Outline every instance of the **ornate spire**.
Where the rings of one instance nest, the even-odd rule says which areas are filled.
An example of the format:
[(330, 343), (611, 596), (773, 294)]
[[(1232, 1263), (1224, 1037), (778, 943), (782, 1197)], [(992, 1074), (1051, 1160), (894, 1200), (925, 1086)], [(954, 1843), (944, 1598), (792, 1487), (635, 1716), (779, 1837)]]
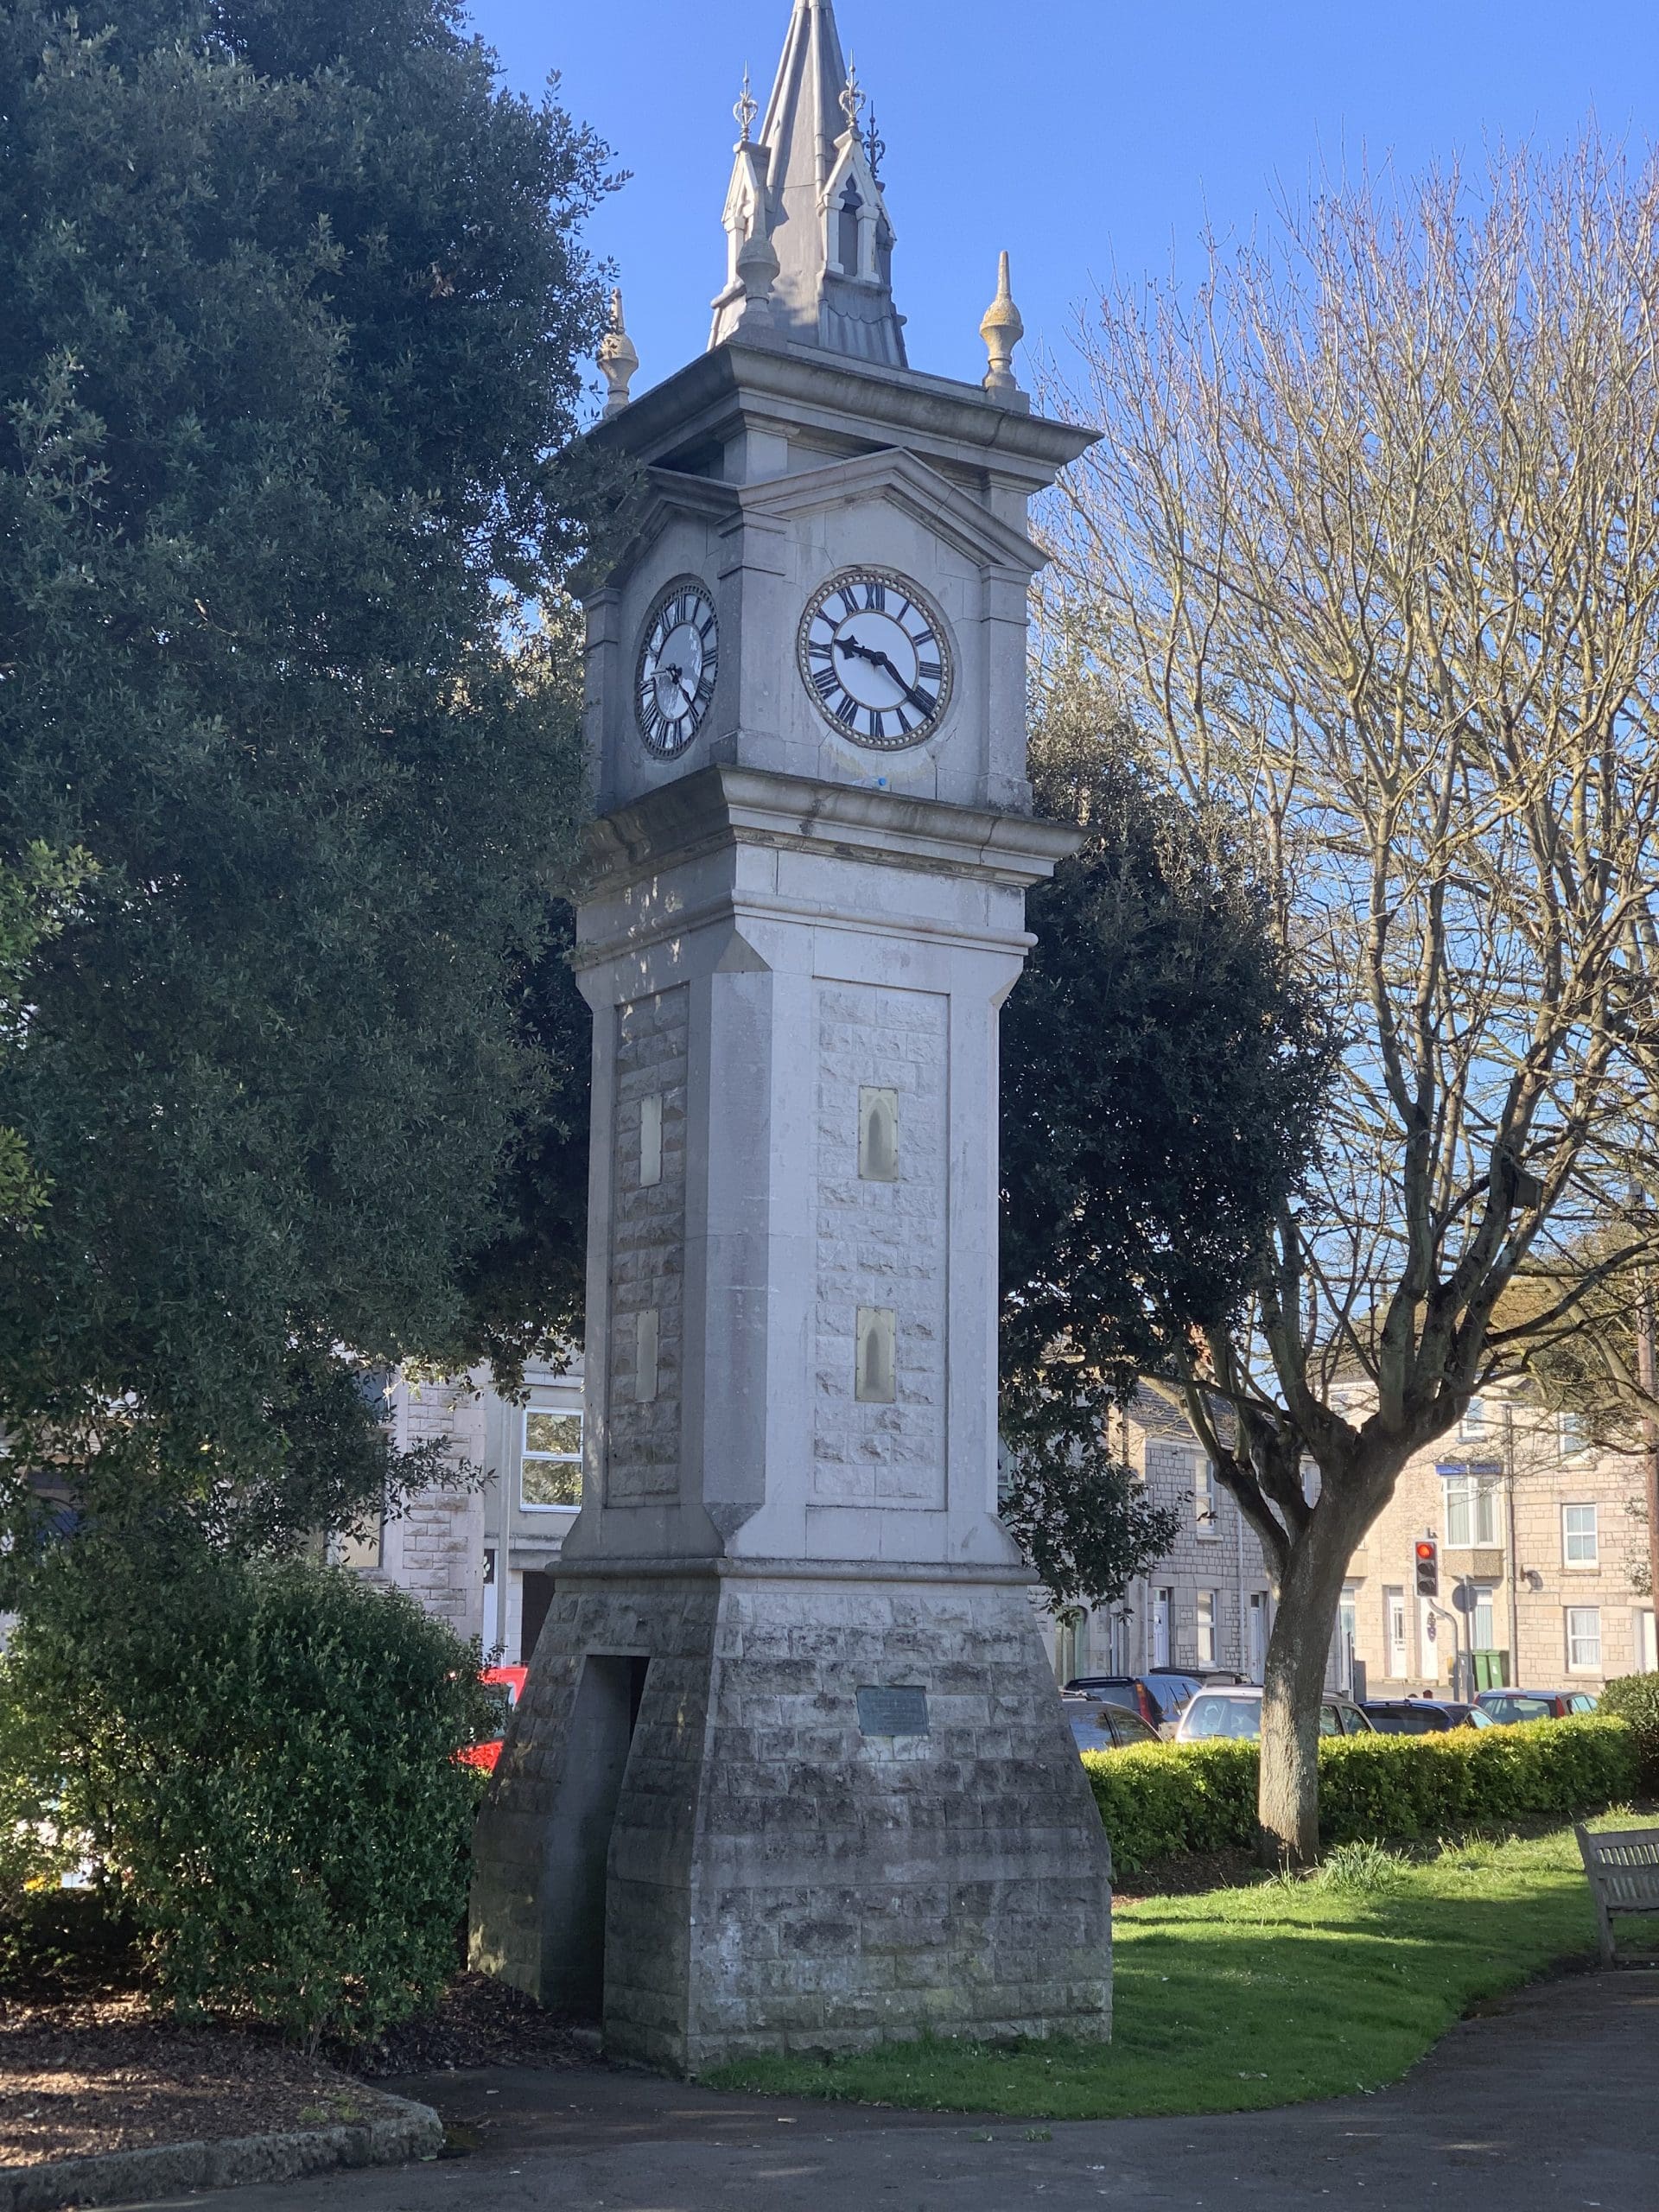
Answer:
[(906, 365), (902, 323), (892, 300), (890, 270), (895, 236), (871, 150), (884, 151), (872, 129), (868, 140), (860, 128), (869, 99), (844, 58), (831, 0), (795, 0), (779, 70), (756, 143), (745, 132), (727, 202), (728, 283), (715, 303), (711, 345), (750, 334), (749, 302), (755, 296), (739, 278), (739, 257), (764, 228), (779, 264), (771, 301), (772, 342), (802, 343), (890, 365)]
[(753, 124), (760, 112), (759, 102), (753, 97), (750, 70), (746, 63), (741, 96), (734, 109), (734, 116), (740, 124), (741, 133), (741, 144), (747, 145), (751, 142)]
[(630, 403), (630, 385), (639, 366), (639, 357), (626, 329), (620, 288), (613, 290), (608, 328), (598, 348), (597, 364), (609, 390), (603, 416), (607, 420), (620, 414)]
[(838, 104), (846, 119), (849, 130), (861, 136), (861, 124), (863, 110), (868, 105), (868, 97), (858, 80), (855, 57), (849, 56), (845, 86), (839, 97)]
[(995, 396), (1017, 393), (1020, 389), (1013, 370), (1014, 351), (1025, 334), (1024, 323), (1012, 296), (1010, 255), (1006, 251), (1001, 254), (998, 295), (981, 322), (981, 333), (987, 347), (990, 366), (983, 381), (985, 389)]

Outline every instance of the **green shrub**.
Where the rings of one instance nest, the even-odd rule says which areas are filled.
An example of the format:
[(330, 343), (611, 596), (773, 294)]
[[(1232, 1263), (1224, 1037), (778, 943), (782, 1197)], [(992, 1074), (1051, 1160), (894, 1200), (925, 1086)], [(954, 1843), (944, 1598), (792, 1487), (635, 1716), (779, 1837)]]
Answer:
[[(1321, 1742), (1321, 1834), (1325, 1844), (1413, 1840), (1535, 1816), (1573, 1818), (1627, 1798), (1637, 1787), (1636, 1738), (1625, 1722), (1596, 1718), (1544, 1721), (1522, 1726), (1458, 1730), (1420, 1738), (1372, 1735)], [(1084, 1763), (1119, 1868), (1132, 1872), (1169, 1853), (1254, 1847), (1259, 1753), (1254, 1743), (1226, 1742), (1149, 1745), (1120, 1752), (1085, 1754)]]
[(1618, 1678), (1608, 1684), (1599, 1701), (1599, 1712), (1624, 1720), (1635, 1732), (1639, 1765), (1638, 1788), (1643, 1796), (1659, 1797), (1659, 1674), (1649, 1673)]
[(299, 1561), (252, 1565), (186, 1552), (162, 1570), (86, 1538), (67, 1545), (41, 1578), (0, 1675), (0, 1806), (34, 1822), (58, 1862), (91, 1853), (100, 1885), (139, 1927), (158, 1993), (184, 2017), (226, 2009), (272, 2024), (313, 2047), (322, 2035), (365, 2039), (432, 2001), (454, 1969), (479, 1778), (453, 1757), (479, 1731), (476, 1655), (401, 1594), (370, 1591), (352, 1574)]

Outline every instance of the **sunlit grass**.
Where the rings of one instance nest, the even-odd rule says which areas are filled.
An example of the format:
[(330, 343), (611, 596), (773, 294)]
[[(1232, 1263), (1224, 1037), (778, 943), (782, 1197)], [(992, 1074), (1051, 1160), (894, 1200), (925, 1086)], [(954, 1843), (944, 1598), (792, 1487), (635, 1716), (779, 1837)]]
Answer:
[(1592, 1955), (1595, 1920), (1573, 1833), (1565, 1830), (1540, 1839), (1456, 1846), (1414, 1863), (1383, 1853), (1332, 1874), (1122, 1905), (1116, 1916), (1115, 2038), (1109, 2046), (1059, 2040), (991, 2046), (938, 2037), (843, 2058), (800, 2057), (743, 2062), (712, 2077), (716, 2087), (906, 2107), (1071, 2119), (1244, 2110), (1378, 2088), (1400, 2077), (1471, 2005), (1517, 1986), (1559, 1961)]

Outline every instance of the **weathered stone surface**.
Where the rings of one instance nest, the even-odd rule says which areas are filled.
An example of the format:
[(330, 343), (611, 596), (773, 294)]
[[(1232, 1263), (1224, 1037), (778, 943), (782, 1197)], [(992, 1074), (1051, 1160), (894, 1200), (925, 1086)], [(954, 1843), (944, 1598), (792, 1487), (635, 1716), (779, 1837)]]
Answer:
[[(603, 2018), (612, 2053), (691, 2075), (758, 2050), (851, 2048), (933, 2029), (983, 2035), (1110, 2032), (1110, 1870), (1108, 1844), (1058, 1709), (1027, 1601), (1017, 1583), (948, 1579), (829, 1580), (713, 1570), (630, 1586), (603, 1577), (563, 1580), (511, 1745), (474, 1902), (478, 1962), (551, 2003), (564, 1996), (546, 1966), (563, 1955), (572, 1869), (548, 1859), (569, 1776), (564, 1745), (587, 1655), (636, 1653), (650, 1662), (607, 1851)], [(858, 1688), (903, 1683), (927, 1692), (930, 1733), (891, 1740), (860, 1735)]]

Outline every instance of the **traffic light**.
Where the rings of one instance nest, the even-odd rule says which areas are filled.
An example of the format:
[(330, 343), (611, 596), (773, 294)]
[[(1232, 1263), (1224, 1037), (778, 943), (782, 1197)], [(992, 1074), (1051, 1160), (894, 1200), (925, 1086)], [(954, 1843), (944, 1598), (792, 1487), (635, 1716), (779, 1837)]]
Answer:
[(1437, 1599), (1440, 1592), (1440, 1547), (1434, 1539), (1422, 1539), (1415, 1543), (1415, 1588), (1420, 1598)]

